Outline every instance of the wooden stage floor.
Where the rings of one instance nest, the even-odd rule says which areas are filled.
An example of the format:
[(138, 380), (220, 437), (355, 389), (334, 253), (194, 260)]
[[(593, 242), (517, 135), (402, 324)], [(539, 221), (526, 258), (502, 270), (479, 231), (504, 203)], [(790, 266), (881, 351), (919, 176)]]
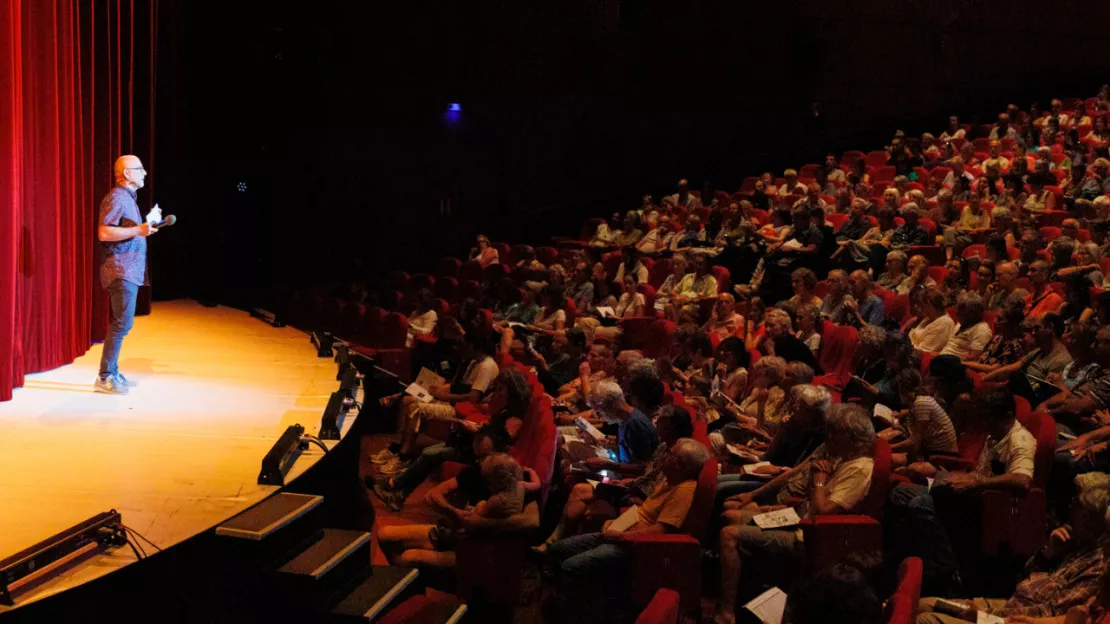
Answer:
[[(122, 349), (120, 369), (135, 386), (127, 397), (93, 393), (102, 348), (98, 345), (70, 365), (30, 376), (11, 402), (0, 403), (0, 428), (5, 436), (0, 458), (0, 560), (96, 514), (114, 508), (120, 512), (124, 523), (164, 548), (214, 526), (268, 496), (277, 488), (256, 485), (261, 459), (288, 425), (298, 423), (315, 435), (330, 393), (338, 389), (335, 362), (317, 356), (305, 333), (289, 327), (276, 329), (236, 309), (203, 307), (191, 301), (155, 302), (151, 316), (138, 318)], [(100, 555), (16, 601), (25, 603), (101, 576), (135, 560), (127, 546)], [(323, 451), (310, 445), (287, 476), (287, 483), (312, 465)]]

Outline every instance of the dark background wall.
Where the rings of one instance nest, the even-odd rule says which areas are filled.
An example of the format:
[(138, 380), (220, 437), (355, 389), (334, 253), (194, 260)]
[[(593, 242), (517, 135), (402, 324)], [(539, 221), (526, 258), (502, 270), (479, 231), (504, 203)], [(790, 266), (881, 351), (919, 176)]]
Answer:
[[(156, 297), (205, 296), (237, 304), (256, 288), (378, 274), (391, 267), (418, 269), (440, 255), (466, 252), (478, 231), (509, 242), (540, 242), (554, 234), (575, 234), (583, 218), (632, 207), (640, 193), (666, 191), (680, 176), (732, 191), (744, 176), (811, 162), (827, 150), (878, 148), (900, 127), (910, 133), (939, 130), (950, 112), (987, 121), (1012, 100), (1024, 108), (1053, 96), (1091, 96), (1110, 69), (1102, 27), (1110, 18), (1110, 4), (1091, 2), (955, 2), (892, 0), (785, 0), (778, 3), (574, 0), (556, 3), (438, 2), (375, 3), (333, 0), (232, 3), (194, 0), (162, 3), (159, 87), (159, 144), (156, 201), (183, 218), (177, 230), (158, 236), (151, 252)], [(444, 114), (449, 101), (464, 107), (455, 120)]]

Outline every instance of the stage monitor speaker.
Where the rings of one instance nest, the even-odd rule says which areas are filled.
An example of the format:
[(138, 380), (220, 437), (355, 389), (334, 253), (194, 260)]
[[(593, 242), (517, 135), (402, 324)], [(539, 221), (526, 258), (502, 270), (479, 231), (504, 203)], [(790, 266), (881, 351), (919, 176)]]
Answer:
[(295, 461), (301, 450), (307, 446), (302, 446), (301, 438), (305, 431), (303, 426), (297, 424), (289, 426), (262, 460), (261, 470), (257, 480), (258, 485), (269, 485), (284, 486), (284, 476)]
[(340, 440), (341, 419), (346, 414), (344, 395), (341, 391), (332, 393), (328, 403), (323, 414), (319, 433), (319, 437), (324, 440)]
[(83, 558), (96, 553), (104, 546), (127, 544), (126, 536), (124, 532), (120, 513), (113, 509), (95, 516), (0, 561), (0, 604), (14, 606), (13, 595), (43, 581)]

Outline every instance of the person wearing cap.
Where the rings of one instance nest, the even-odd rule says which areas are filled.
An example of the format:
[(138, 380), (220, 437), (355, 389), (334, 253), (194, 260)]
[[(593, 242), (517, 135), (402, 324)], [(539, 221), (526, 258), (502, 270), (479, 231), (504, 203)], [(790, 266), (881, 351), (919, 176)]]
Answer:
[(798, 174), (796, 170), (787, 168), (784, 172), (785, 183), (778, 188), (778, 196), (783, 197), (795, 194), (800, 195), (805, 195), (807, 191), (806, 186), (798, 181)]

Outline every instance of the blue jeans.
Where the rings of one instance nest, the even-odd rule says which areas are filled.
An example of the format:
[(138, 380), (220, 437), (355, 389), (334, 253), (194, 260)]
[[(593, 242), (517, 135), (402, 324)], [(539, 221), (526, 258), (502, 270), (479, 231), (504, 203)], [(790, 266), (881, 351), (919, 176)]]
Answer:
[(109, 322), (107, 333), (104, 340), (99, 375), (102, 379), (118, 374), (118, 360), (124, 338), (132, 328), (134, 319), (137, 295), (139, 285), (120, 279), (114, 279), (107, 288), (110, 297)]
[(613, 621), (619, 619), (622, 608), (626, 606), (627, 590), (627, 574), (628, 558), (623, 546), (606, 541), (601, 533), (591, 533), (571, 537), (557, 541), (548, 548), (548, 553), (557, 569), (557, 587), (556, 602), (559, 622)]
[(444, 443), (439, 443), (423, 449), (420, 455), (410, 467), (392, 480), (394, 489), (401, 490), (406, 496), (422, 484), (433, 471), (447, 461), (459, 461), (465, 459), (464, 455), (470, 454)]

